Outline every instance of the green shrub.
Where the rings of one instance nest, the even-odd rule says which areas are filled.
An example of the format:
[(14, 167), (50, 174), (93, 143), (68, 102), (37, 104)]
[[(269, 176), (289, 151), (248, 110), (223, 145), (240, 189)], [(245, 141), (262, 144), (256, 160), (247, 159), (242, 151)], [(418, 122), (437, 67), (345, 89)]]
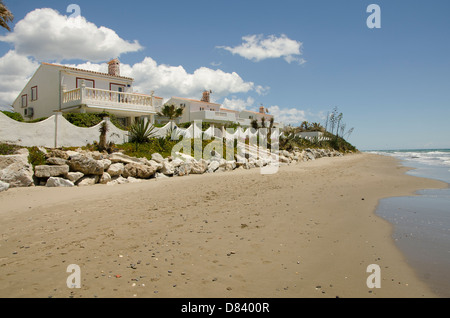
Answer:
[(15, 151), (21, 148), (20, 146), (3, 143), (0, 143), (0, 155), (11, 155), (15, 153)]
[(2, 113), (3, 113), (12, 119), (13, 119), (20, 122), (24, 122), (24, 120), (21, 114), (19, 113), (7, 111), (2, 111)]
[(38, 149), (38, 147), (30, 147), (28, 148), (29, 152), (29, 158), (28, 156), (29, 163), (31, 163), (33, 167), (37, 166), (38, 165), (45, 165), (46, 163), (46, 159), (45, 154)]
[(89, 128), (99, 124), (103, 119), (105, 117), (109, 117), (111, 122), (118, 128), (123, 130), (127, 130), (127, 128), (123, 126), (116, 116), (107, 112), (103, 112), (99, 113), (69, 113), (63, 114), (64, 118), (74, 125), (80, 127), (85, 127)]

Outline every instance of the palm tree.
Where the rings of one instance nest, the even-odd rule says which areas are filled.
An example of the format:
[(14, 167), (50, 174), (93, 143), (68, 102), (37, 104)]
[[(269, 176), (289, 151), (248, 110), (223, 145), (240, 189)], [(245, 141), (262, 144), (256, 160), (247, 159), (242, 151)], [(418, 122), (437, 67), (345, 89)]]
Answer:
[(106, 122), (103, 122), (100, 127), (99, 129), (100, 135), (99, 145), (99, 150), (101, 151), (106, 150), (107, 143), (106, 136), (109, 129), (108, 126)]
[(171, 121), (175, 118), (181, 117), (183, 113), (184, 109), (182, 108), (177, 108), (175, 105), (171, 104), (173, 105), (164, 105), (161, 111), (156, 114), (161, 117), (165, 117), (169, 118), (169, 121)]
[(3, 0), (0, 0), (0, 26), (7, 29), (8, 31), (12, 31), (11, 30), (8, 24), (9, 23), (13, 21), (14, 17), (13, 15), (3, 3)]

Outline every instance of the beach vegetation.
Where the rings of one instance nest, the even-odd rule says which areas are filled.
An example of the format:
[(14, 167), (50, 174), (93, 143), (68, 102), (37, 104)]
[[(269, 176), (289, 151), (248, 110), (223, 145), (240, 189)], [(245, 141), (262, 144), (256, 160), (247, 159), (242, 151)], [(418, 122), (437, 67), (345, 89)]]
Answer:
[(46, 157), (44, 153), (37, 148), (39, 147), (27, 147), (27, 148), (29, 152), (28, 160), (31, 165), (32, 163), (33, 168), (36, 166), (41, 165), (45, 165), (46, 163)]
[(172, 104), (170, 105), (167, 104), (162, 107), (161, 111), (156, 114), (161, 117), (165, 117), (169, 119), (169, 121), (172, 121), (174, 119), (182, 116), (184, 109), (180, 107), (176, 107), (176, 106)]
[(8, 31), (12, 31), (10, 30), (9, 23), (13, 22), (14, 16), (11, 12), (5, 5), (3, 2), (3, 0), (0, 0), (0, 26), (8, 30)]
[(23, 116), (19, 113), (8, 111), (3, 111), (1, 112), (10, 118), (19, 122), (24, 122), (24, 120)]
[(118, 118), (114, 115), (110, 113), (106, 112), (102, 112), (100, 113), (69, 113), (63, 114), (63, 117), (75, 126), (89, 128), (97, 125), (102, 122), (105, 117), (110, 117), (110, 122), (114, 124), (118, 128), (123, 130), (127, 130), (127, 129)]
[(16, 151), (21, 148), (20, 146), (6, 143), (0, 143), (0, 155), (11, 155), (15, 154)]

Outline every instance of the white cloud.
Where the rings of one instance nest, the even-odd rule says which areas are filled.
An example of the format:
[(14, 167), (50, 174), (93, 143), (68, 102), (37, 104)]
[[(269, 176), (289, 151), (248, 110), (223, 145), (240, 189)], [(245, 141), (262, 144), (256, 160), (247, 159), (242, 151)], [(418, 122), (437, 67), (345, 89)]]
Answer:
[(255, 101), (252, 97), (248, 97), (247, 100), (239, 99), (233, 96), (231, 99), (225, 98), (222, 104), (224, 108), (241, 111), (250, 107), (252, 107)]
[(268, 107), (269, 113), (274, 116), (276, 122), (281, 122), (287, 125), (289, 124), (294, 125), (298, 125), (302, 122), (306, 120), (306, 115), (305, 111), (294, 108), (284, 109), (280, 109), (280, 107), (276, 105)]
[(69, 18), (52, 9), (46, 8), (42, 9), (36, 9), (28, 14), (15, 25), (13, 32), (0, 37), (0, 41), (7, 42), (13, 44), (17, 53), (21, 55), (33, 57), (40, 61), (59, 61), (75, 59), (88, 60), (96, 62), (105, 61), (119, 56), (124, 53), (137, 51), (143, 48), (137, 41), (131, 42), (122, 39), (112, 30), (103, 26), (98, 27), (81, 16)]
[[(2, 77), (0, 84), (0, 105), (8, 105), (12, 103), (39, 65), (38, 61), (46, 61), (80, 59), (88, 61), (81, 64), (63, 64), (71, 67), (107, 73), (108, 68), (105, 62), (111, 58), (126, 52), (141, 49), (137, 41), (133, 44), (120, 39), (114, 31), (103, 27), (99, 28), (81, 17), (73, 18), (66, 17), (51, 9), (36, 9), (16, 24), (14, 31), (5, 36), (0, 37), (0, 41), (5, 41), (13, 44), (15, 48), (0, 58), (0, 73)], [(156, 95), (167, 99), (172, 96), (176, 96), (200, 99), (203, 89), (213, 90), (212, 100), (219, 100), (231, 94), (246, 93), (253, 91), (259, 94), (265, 94), (269, 88), (242, 79), (240, 75), (235, 72), (225, 72), (219, 69), (215, 70), (207, 67), (200, 67), (192, 73), (188, 73), (183, 66), (174, 66), (159, 64), (150, 57), (146, 57), (140, 62), (132, 65), (126, 64), (121, 64), (121, 75), (135, 78), (134, 87), (135, 91), (148, 94), (154, 90)]]
[(224, 49), (234, 54), (237, 54), (247, 59), (257, 62), (270, 58), (284, 58), (286, 62), (290, 63), (295, 61), (301, 64), (306, 63), (305, 59), (298, 57), (303, 54), (301, 52), (302, 42), (296, 41), (289, 38), (283, 34), (279, 37), (271, 35), (264, 39), (262, 35), (250, 35), (242, 37), (243, 43), (240, 45), (235, 47), (223, 46), (216, 47)]
[(24, 87), (39, 65), (38, 63), (32, 61), (24, 56), (18, 55), (15, 51), (11, 50), (2, 57), (0, 57), (0, 72), (2, 80), (0, 82), (0, 106), (7, 106), (11, 105), (18, 95), (19, 93)]
[(134, 87), (141, 93), (148, 93), (154, 90), (158, 96), (168, 98), (172, 96), (179, 96), (200, 99), (202, 91), (206, 89), (213, 91), (212, 99), (217, 100), (230, 94), (239, 93), (246, 93), (257, 88), (253, 82), (245, 82), (236, 72), (227, 73), (219, 69), (215, 70), (204, 67), (200, 67), (192, 73), (188, 73), (182, 66), (174, 66), (159, 64), (150, 57), (146, 57), (142, 62), (131, 65), (121, 65), (121, 74), (135, 79)]

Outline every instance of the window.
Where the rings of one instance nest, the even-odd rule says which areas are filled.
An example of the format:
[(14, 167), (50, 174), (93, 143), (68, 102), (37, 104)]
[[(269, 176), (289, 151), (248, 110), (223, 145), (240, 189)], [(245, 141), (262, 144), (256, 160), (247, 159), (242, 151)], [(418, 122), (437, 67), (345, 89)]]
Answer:
[(21, 97), (21, 105), (23, 108), (28, 107), (28, 101), (27, 94), (23, 95)]
[(76, 81), (76, 88), (80, 88), (83, 81), (84, 81), (85, 85), (85, 87), (94, 88), (95, 88), (95, 81), (90, 79), (78, 78), (77, 76)]
[(38, 99), (38, 91), (37, 86), (35, 86), (31, 88), (31, 100), (34, 101)]

